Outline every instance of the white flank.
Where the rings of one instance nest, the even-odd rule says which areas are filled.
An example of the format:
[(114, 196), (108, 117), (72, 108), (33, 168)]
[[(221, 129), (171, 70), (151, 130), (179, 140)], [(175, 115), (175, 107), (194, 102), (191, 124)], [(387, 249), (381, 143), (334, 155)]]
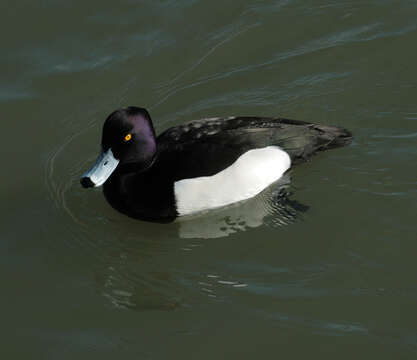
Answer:
[(278, 147), (274, 146), (269, 146), (264, 148), (249, 150), (238, 158), (231, 166), (212, 176), (185, 179), (175, 182), (174, 187), (177, 209), (179, 215), (187, 215), (209, 209), (220, 207), (250, 198), (256, 195), (281, 177), (290, 166), (291, 162), (289, 155)]

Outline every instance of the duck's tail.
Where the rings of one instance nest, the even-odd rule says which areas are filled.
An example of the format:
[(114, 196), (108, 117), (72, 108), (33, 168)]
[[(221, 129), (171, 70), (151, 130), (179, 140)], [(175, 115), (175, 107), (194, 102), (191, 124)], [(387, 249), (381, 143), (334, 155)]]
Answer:
[(277, 145), (280, 146), (290, 154), (293, 163), (299, 163), (305, 161), (317, 152), (340, 147), (347, 145), (351, 142), (353, 137), (351, 132), (346, 129), (340, 127), (316, 124), (300, 121), (285, 119), (279, 119), (282, 128), (277, 133)]
[(313, 128), (317, 131), (317, 135), (318, 145), (317, 151), (319, 151), (341, 147), (345, 146), (351, 143), (353, 138), (352, 133), (348, 130), (344, 128), (332, 126), (320, 125), (313, 125)]

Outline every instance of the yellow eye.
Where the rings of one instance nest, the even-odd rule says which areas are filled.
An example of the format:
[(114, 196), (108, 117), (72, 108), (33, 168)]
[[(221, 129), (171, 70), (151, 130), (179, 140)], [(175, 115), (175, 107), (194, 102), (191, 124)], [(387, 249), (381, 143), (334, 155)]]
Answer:
[(132, 136), (131, 134), (127, 134), (124, 139), (126, 142), (130, 140), (131, 140)]

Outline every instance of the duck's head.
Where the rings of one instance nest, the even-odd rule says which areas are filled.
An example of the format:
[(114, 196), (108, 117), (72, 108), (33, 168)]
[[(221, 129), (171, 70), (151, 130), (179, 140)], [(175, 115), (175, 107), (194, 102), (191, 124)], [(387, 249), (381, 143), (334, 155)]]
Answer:
[(121, 172), (128, 171), (139, 171), (144, 170), (151, 165), (156, 153), (156, 144), (155, 133), (150, 116), (145, 109), (136, 107), (130, 107), (121, 109), (115, 111), (107, 117), (103, 127), (101, 146), (101, 151), (93, 167), (89, 171), (85, 173), (81, 179), (82, 186), (86, 188), (99, 186), (105, 183), (105, 182), (116, 169)]

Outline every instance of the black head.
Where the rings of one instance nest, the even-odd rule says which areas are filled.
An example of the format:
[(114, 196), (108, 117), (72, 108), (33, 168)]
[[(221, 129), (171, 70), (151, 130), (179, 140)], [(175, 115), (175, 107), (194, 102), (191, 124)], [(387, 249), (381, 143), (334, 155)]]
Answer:
[(135, 107), (129, 107), (117, 110), (110, 114), (105, 121), (102, 134), (102, 147), (104, 152), (111, 148), (114, 157), (120, 161), (119, 166), (135, 163), (145, 164), (152, 160), (156, 152), (156, 144), (155, 133), (150, 116), (146, 109)]
[(101, 186), (115, 170), (120, 171), (142, 171), (146, 169), (151, 165), (156, 154), (156, 142), (155, 133), (150, 116), (146, 109), (135, 107), (129, 107), (117, 110), (108, 116), (104, 123), (102, 137), (102, 150), (93, 168), (82, 177), (81, 184), (85, 187)]

